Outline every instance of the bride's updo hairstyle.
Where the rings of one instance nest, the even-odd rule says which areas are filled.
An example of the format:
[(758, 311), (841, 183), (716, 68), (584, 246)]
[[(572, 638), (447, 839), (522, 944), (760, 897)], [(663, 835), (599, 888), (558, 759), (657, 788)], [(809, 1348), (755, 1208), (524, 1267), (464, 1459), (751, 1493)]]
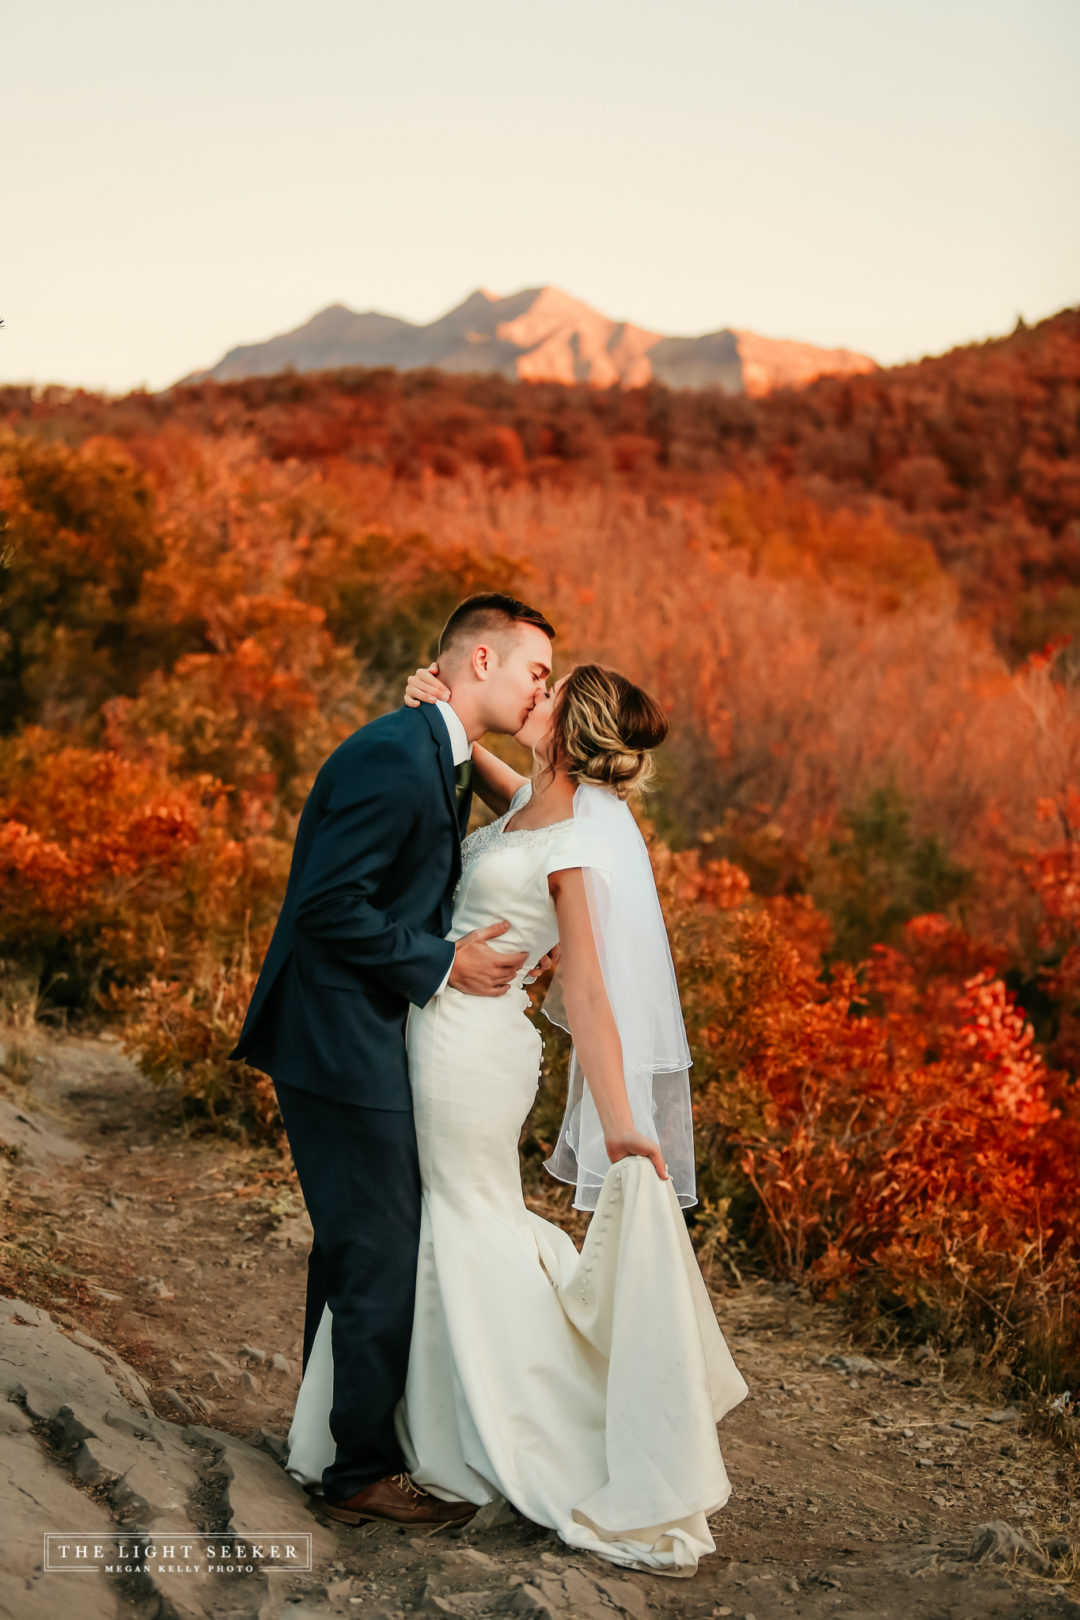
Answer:
[(574, 668), (556, 695), (552, 724), (551, 765), (563, 767), (574, 782), (599, 784), (613, 790), (621, 800), (646, 787), (654, 771), (649, 751), (665, 739), (669, 728), (667, 717), (655, 700), (619, 672), (598, 664), (581, 664)]

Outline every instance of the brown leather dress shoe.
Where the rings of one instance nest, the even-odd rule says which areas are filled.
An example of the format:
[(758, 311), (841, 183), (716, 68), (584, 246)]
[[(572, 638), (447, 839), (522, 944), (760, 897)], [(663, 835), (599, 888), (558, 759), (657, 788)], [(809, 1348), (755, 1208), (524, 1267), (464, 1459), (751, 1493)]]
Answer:
[(477, 1505), (466, 1502), (447, 1502), (433, 1496), (414, 1483), (407, 1474), (401, 1473), (378, 1480), (352, 1496), (339, 1502), (325, 1501), (323, 1505), (327, 1515), (341, 1522), (353, 1525), (373, 1520), (388, 1520), (405, 1524), (463, 1523), (477, 1512)]

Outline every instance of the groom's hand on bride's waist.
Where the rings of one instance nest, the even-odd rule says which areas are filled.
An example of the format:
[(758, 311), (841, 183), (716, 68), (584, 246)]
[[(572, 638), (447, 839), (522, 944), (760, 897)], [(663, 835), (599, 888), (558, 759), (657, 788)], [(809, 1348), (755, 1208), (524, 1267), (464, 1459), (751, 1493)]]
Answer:
[(510, 925), (506, 920), (472, 931), (456, 942), (455, 957), (448, 981), (449, 985), (467, 994), (483, 996), (499, 996), (505, 993), (513, 979), (528, 960), (528, 952), (505, 953), (494, 949), (486, 942), (506, 932)]

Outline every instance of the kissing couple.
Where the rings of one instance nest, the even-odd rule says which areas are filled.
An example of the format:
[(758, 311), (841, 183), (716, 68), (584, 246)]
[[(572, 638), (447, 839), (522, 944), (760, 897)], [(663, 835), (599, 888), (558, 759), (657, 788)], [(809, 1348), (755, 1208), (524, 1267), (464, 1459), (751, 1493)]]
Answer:
[[(303, 1373), (285, 1466), (341, 1522), (457, 1523), (499, 1498), (570, 1545), (622, 1566), (688, 1576), (715, 1547), (706, 1518), (731, 1494), (715, 1424), (748, 1393), (718, 1326), (681, 1214), (696, 1201), (688, 1050), (670, 949), (646, 846), (627, 801), (646, 784), (668, 724), (656, 701), (617, 671), (583, 663), (549, 687), (555, 631), (541, 613), (506, 595), (488, 592), (465, 599), (445, 623), (436, 663), (409, 679), (404, 706), (356, 730), (322, 764), (300, 819), (284, 904), (234, 1053), (271, 1076), (315, 1236), (308, 1267)], [(573, 1040), (563, 1127), (546, 1169), (575, 1188), (574, 1207), (593, 1212), (581, 1253), (565, 1231), (526, 1209), (517, 1146), (537, 1092), (543, 1044), (524, 984), (558, 960), (543, 1012)], [(478, 744), (487, 732), (509, 734), (533, 753), (528, 779)], [(465, 837), (473, 786), (497, 818)]]

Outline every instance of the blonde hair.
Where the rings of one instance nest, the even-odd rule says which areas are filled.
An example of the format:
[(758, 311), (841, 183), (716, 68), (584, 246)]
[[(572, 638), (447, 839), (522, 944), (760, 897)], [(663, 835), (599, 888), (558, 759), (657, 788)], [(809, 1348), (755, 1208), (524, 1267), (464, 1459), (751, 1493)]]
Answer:
[(596, 664), (577, 665), (559, 690), (553, 721), (552, 766), (562, 766), (574, 782), (599, 784), (611, 789), (623, 800), (633, 792), (644, 792), (655, 771), (649, 750), (658, 746), (669, 732), (667, 717), (653, 698), (615, 670)]

